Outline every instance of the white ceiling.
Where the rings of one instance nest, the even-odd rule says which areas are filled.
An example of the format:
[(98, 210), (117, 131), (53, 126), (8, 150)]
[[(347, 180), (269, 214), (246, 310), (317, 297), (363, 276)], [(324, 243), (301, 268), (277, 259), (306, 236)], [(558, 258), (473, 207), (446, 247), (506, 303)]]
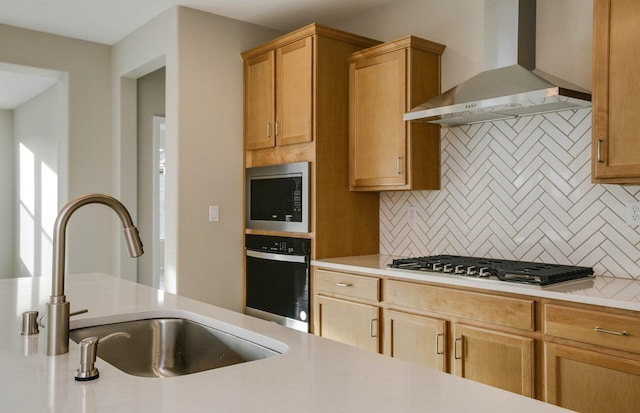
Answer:
[(48, 89), (58, 81), (59, 77), (57, 72), (24, 67), (0, 63), (0, 109), (13, 110)]
[(111, 45), (115, 43), (170, 7), (177, 5), (181, 5), (248, 22), (286, 32), (313, 22), (329, 25), (334, 22), (349, 18), (381, 5), (395, 2), (399, 0), (0, 0), (0, 23), (35, 30)]
[[(331, 23), (352, 17), (369, 9), (399, 0), (0, 0), (0, 23), (110, 45), (114, 44), (172, 6), (180, 5), (286, 32), (313, 22), (330, 25)], [(0, 109), (14, 109), (45, 90), (55, 82), (53, 78), (16, 71), (6, 71), (0, 68)]]

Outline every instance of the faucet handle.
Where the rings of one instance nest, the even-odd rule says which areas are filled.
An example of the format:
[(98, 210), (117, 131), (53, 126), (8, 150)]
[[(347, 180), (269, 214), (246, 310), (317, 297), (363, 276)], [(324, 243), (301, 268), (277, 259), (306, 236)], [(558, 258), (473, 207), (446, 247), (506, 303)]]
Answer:
[(74, 311), (76, 312), (71, 312), (69, 315), (69, 317), (79, 315), (84, 313), (88, 313), (88, 309), (81, 309), (83, 310)]
[(99, 371), (95, 366), (98, 344), (117, 337), (122, 337), (131, 338), (131, 334), (124, 332), (115, 332), (101, 338), (93, 336), (86, 338), (79, 342), (80, 352), (80, 368), (76, 370), (74, 377), (76, 381), (87, 381), (97, 379), (99, 376)]
[(35, 335), (39, 333), (38, 324), (38, 311), (24, 311), (22, 314), (22, 323), (20, 331), (20, 335)]

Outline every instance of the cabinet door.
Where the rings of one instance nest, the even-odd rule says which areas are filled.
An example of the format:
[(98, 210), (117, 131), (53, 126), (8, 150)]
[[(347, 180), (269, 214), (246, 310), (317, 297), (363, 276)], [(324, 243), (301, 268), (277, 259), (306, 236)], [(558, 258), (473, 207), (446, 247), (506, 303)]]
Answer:
[(591, 412), (606, 412), (627, 413), (640, 412), (640, 362), (568, 346), (545, 342), (545, 401), (573, 410), (586, 413)]
[(406, 80), (406, 50), (403, 49), (350, 64), (350, 184), (352, 188), (365, 187), (381, 187), (393, 185), (403, 185), (407, 184), (406, 133), (406, 125), (401, 116), (405, 113)]
[(375, 306), (357, 303), (320, 296), (315, 296), (315, 333), (320, 336), (375, 352), (379, 352), (379, 340), (378, 336), (379, 326), (379, 308)]
[(534, 343), (533, 339), (454, 323), (453, 328), (454, 345), (453, 350), (453, 373), (459, 376), (534, 398)]
[(392, 310), (384, 310), (384, 342), (383, 351), (386, 355), (408, 361), (441, 371), (446, 371), (446, 322), (438, 319), (404, 313)]
[(276, 69), (277, 73), (276, 90), (276, 135), (277, 145), (284, 145), (312, 141), (312, 136), (313, 90), (312, 86), (313, 74), (313, 37), (308, 37), (276, 50)]
[(275, 146), (274, 113), (275, 102), (274, 75), (275, 53), (271, 51), (245, 62), (245, 144), (247, 150), (252, 150), (271, 147)]
[(640, 140), (637, 135), (640, 128), (640, 73), (638, 69), (640, 63), (640, 3), (636, 0), (596, 0), (594, 4), (594, 72), (593, 97), (593, 129), (592, 133), (593, 145), (593, 179), (610, 179), (602, 182), (629, 183), (640, 183)]

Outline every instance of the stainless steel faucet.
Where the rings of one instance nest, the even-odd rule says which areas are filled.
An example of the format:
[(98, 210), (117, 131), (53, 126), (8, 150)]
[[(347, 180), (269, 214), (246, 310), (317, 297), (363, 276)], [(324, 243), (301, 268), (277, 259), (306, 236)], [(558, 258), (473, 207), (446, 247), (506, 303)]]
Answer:
[(112, 197), (101, 194), (87, 194), (71, 200), (60, 210), (55, 223), (53, 241), (53, 263), (52, 290), (50, 301), (46, 306), (47, 313), (46, 330), (46, 355), (57, 355), (67, 353), (69, 349), (69, 327), (70, 305), (64, 294), (64, 283), (66, 240), (66, 227), (70, 217), (76, 210), (85, 205), (95, 203), (103, 204), (111, 208), (121, 219), (124, 229), (124, 233), (129, 253), (132, 258), (137, 257), (143, 254), (143, 247), (137, 230), (133, 223), (129, 213), (122, 203)]

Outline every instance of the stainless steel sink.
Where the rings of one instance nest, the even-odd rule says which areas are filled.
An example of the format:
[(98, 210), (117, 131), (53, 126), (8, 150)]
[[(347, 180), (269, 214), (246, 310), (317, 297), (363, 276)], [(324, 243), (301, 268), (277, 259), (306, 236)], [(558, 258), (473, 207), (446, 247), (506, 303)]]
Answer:
[(184, 375), (270, 357), (280, 354), (276, 351), (234, 335), (181, 318), (157, 318), (131, 321), (81, 328), (70, 331), (70, 338), (77, 343), (85, 338), (95, 336), (100, 338), (115, 332), (129, 333), (132, 337), (114, 339), (99, 343), (97, 356), (121, 370), (132, 375), (144, 377), (168, 377)]

